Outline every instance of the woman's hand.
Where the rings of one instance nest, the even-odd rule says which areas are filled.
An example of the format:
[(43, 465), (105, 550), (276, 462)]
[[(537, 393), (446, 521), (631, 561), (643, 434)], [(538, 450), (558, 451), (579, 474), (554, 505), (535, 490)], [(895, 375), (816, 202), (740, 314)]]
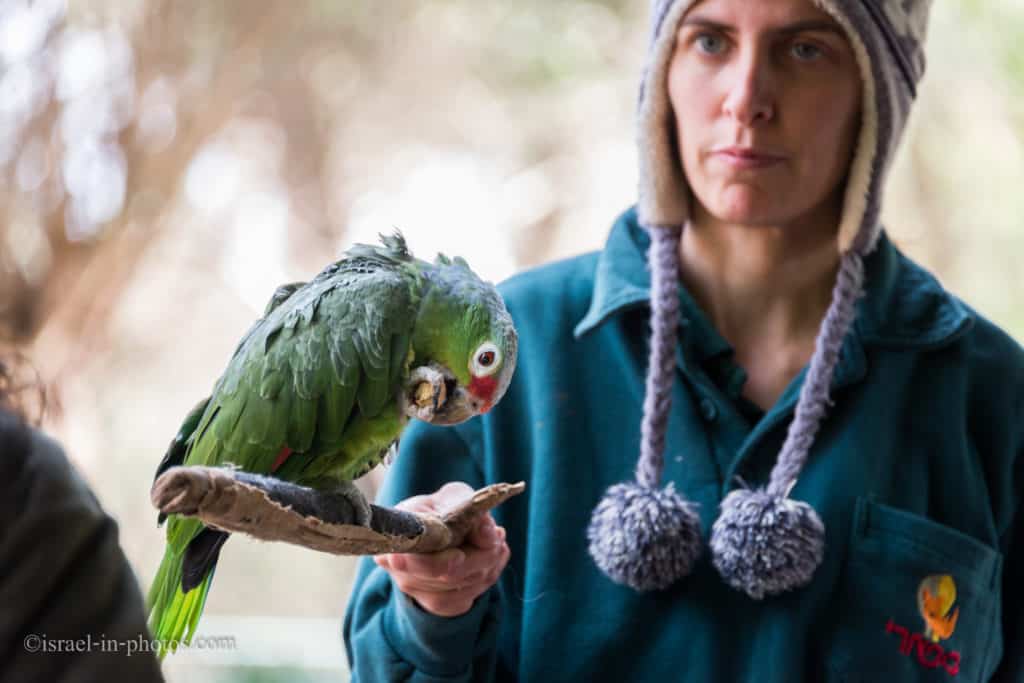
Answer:
[[(374, 557), (375, 562), (390, 574), (397, 587), (426, 611), (439, 616), (456, 617), (469, 611), (475, 599), (496, 583), (510, 556), (504, 528), (497, 526), (491, 514), (482, 514), (461, 546), (430, 554), (383, 554)], [(408, 498), (394, 507), (401, 510), (441, 514), (473, 494), (473, 489), (463, 482), (450, 482), (432, 494)]]

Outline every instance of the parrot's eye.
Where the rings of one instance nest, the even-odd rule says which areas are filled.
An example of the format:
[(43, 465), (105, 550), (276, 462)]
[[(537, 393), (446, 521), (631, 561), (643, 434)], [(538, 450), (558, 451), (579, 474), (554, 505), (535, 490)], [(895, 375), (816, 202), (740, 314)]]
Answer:
[(495, 373), (500, 365), (501, 355), (500, 351), (494, 343), (490, 342), (485, 342), (476, 351), (470, 364), (470, 369), (473, 375), (478, 376), (486, 376)]

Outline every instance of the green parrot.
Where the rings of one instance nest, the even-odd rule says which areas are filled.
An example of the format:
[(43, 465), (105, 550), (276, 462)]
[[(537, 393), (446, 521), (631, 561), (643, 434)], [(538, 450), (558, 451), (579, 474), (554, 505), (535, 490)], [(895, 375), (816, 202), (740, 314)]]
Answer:
[[(410, 417), (451, 426), (488, 411), (504, 395), (515, 369), (518, 343), (513, 321), (495, 287), (476, 276), (463, 259), (439, 255), (433, 264), (412, 257), (401, 234), (382, 236), (382, 246), (356, 245), (309, 282), (280, 286), (262, 315), (244, 336), (211, 394), (190, 412), (157, 469), (154, 480), (170, 467), (180, 465), (227, 466), (342, 495), (353, 507), (359, 524), (369, 525), (371, 507), (352, 482), (375, 467), (394, 448)], [(171, 514), (167, 524), (165, 553), (147, 596), (150, 630), (160, 642), (159, 657), (182, 642), (190, 643), (204, 605), (219, 554), (228, 532), (206, 527), (199, 519)]]

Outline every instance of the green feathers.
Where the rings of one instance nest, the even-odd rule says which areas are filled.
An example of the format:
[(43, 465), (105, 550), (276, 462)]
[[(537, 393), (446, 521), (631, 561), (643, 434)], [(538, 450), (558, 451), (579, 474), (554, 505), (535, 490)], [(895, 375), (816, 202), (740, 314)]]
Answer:
[(345, 260), (352, 259), (361, 259), (383, 265), (395, 266), (408, 263), (413, 263), (415, 260), (408, 249), (406, 241), (401, 232), (396, 230), (392, 235), (381, 234), (380, 238), (383, 246), (356, 244), (349, 248), (345, 254)]
[(169, 545), (147, 596), (147, 609), (153, 615), (149, 625), (153, 637), (159, 642), (157, 656), (161, 659), (169, 652), (175, 652), (181, 643), (190, 644), (202, 612), (215, 568), (211, 567), (201, 584), (186, 594), (181, 593), (181, 558), (174, 554), (172, 549)]
[[(232, 466), (308, 486), (331, 487), (360, 475), (379, 463), (409, 421), (401, 399), (412, 368), (427, 364), (443, 368), (451, 391), (447, 414), (438, 416), (437, 424), (452, 424), (488, 410), (506, 389), (515, 362), (516, 344), (512, 321), (494, 287), (478, 278), (463, 259), (439, 256), (433, 264), (413, 258), (401, 233), (383, 237), (381, 246), (357, 245), (307, 283), (294, 283), (277, 288), (262, 316), (245, 334), (209, 397), (185, 421), (157, 473), (173, 465)], [(186, 561), (186, 551), (205, 528), (198, 520), (170, 515), (167, 526), (167, 550), (148, 596), (151, 629), (158, 638), (190, 641), (206, 599), (220, 546), (206, 554), (193, 552)], [(194, 562), (185, 573), (201, 583), (188, 593), (181, 593), (183, 562)]]

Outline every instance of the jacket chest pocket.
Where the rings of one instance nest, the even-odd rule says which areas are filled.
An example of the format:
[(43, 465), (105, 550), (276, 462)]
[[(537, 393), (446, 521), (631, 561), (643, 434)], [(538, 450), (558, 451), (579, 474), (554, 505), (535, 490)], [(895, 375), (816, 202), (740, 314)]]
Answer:
[(825, 641), (831, 682), (852, 683), (873, 681), (984, 683), (994, 667), (990, 660), (1001, 651), (1000, 610), (1002, 554), (966, 534), (921, 516), (861, 498), (856, 501), (849, 557), (841, 579), (832, 630)]

